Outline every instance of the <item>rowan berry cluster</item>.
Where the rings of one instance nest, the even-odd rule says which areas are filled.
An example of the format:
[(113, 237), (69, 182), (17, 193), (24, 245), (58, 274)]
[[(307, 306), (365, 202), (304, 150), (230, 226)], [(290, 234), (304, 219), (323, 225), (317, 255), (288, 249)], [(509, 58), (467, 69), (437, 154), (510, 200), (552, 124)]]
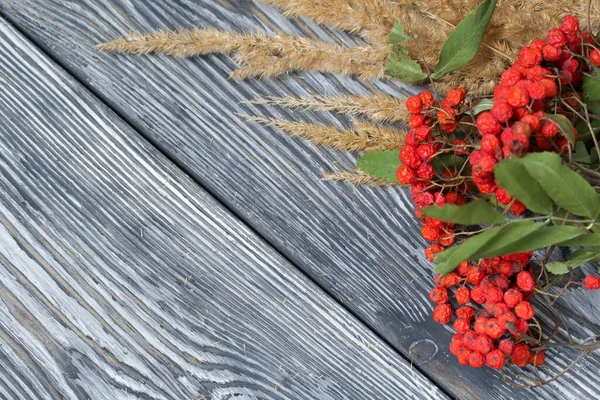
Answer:
[[(560, 114), (570, 117), (580, 108), (582, 74), (589, 69), (588, 61), (593, 65), (600, 65), (600, 51), (594, 48), (590, 36), (585, 32), (580, 34), (578, 19), (567, 15), (559, 28), (550, 30), (545, 40), (537, 39), (521, 50), (517, 61), (503, 73), (494, 91), (493, 103), (489, 111), (482, 112), (475, 120), (464, 88), (454, 87), (438, 105), (432, 94), (426, 90), (407, 99), (406, 106), (412, 115), (408, 121), (410, 129), (399, 157), (402, 164), (395, 173), (402, 184), (410, 185), (410, 194), (420, 221), (422, 238), (432, 243), (424, 252), (432, 263), (436, 255), (455, 242), (456, 233), (461, 233), (462, 227), (423, 215), (420, 211), (424, 206), (451, 204), (461, 205), (484, 195), (492, 195), (515, 216), (520, 216), (527, 211), (525, 206), (499, 186), (494, 177), (495, 166), (503, 159), (540, 151), (569, 152), (571, 144), (548, 114)], [(518, 366), (542, 365), (546, 356), (530, 342), (523, 339), (530, 329), (529, 321), (534, 317), (534, 310), (529, 301), (537, 285), (529, 263), (532, 253), (527, 252), (488, 259), (465, 261), (452, 273), (437, 279), (429, 298), (437, 304), (433, 312), (433, 320), (442, 324), (452, 323), (456, 332), (449, 348), (461, 364), (477, 367), (487, 366), (500, 369), (508, 362)], [(584, 282), (584, 288), (600, 289), (600, 278), (589, 275)], [(465, 161), (461, 166), (457, 161), (460, 157)], [(448, 160), (448, 156), (454, 157), (454, 162)]]
[(532, 253), (527, 252), (488, 259), (482, 259), (477, 263), (466, 261), (461, 264), (456, 271), (435, 280), (436, 286), (430, 293), (430, 299), (437, 304), (433, 312), (433, 319), (440, 324), (449, 324), (454, 317), (453, 327), (457, 333), (452, 338), (449, 351), (457, 357), (459, 363), (477, 368), (485, 365), (497, 369), (502, 368), (507, 361), (522, 367), (530, 364), (541, 365), (545, 358), (543, 351), (533, 351), (532, 346), (520, 342), (523, 335), (527, 334), (530, 320), (534, 317), (535, 311), (529, 301), (536, 287), (536, 282), (529, 263)]

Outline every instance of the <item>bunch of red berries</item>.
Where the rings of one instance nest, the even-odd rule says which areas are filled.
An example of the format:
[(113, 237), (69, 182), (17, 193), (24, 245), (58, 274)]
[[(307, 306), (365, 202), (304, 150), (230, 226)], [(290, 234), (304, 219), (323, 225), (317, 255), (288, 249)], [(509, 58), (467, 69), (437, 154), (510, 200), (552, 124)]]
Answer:
[(459, 265), (456, 271), (435, 279), (436, 287), (430, 291), (430, 299), (437, 304), (433, 312), (433, 319), (440, 324), (449, 324), (455, 314), (453, 326), (457, 333), (452, 338), (449, 351), (457, 357), (459, 363), (477, 368), (485, 365), (498, 369), (502, 368), (508, 359), (514, 364), (522, 367), (528, 364), (541, 365), (546, 357), (543, 351), (533, 351), (530, 345), (519, 342), (529, 329), (529, 322), (535, 315), (534, 309), (528, 301), (533, 294), (536, 284), (529, 262), (532, 252), (526, 252), (488, 259), (482, 259), (477, 263), (466, 261)]
[[(462, 227), (423, 215), (420, 211), (424, 206), (451, 204), (461, 205), (481, 196), (491, 194), (516, 217), (526, 213), (526, 207), (497, 184), (494, 174), (495, 166), (503, 159), (540, 151), (569, 152), (571, 144), (545, 111), (570, 117), (580, 108), (582, 74), (589, 70), (589, 63), (600, 66), (600, 52), (593, 47), (593, 39), (585, 32), (580, 35), (578, 18), (567, 16), (559, 28), (550, 30), (545, 41), (538, 39), (522, 49), (516, 62), (503, 73), (495, 89), (492, 108), (480, 114), (469, 132), (471, 110), (465, 89), (455, 86), (438, 105), (431, 93), (426, 90), (407, 99), (406, 106), (412, 115), (408, 121), (410, 129), (399, 157), (402, 164), (395, 172), (399, 181), (410, 186), (411, 199), (416, 204), (415, 211), (420, 220), (422, 237), (432, 243), (424, 252), (432, 263), (435, 256), (453, 244)], [(518, 366), (541, 365), (546, 357), (536, 344), (523, 340), (530, 328), (528, 321), (534, 317), (534, 310), (528, 300), (533, 294), (537, 284), (529, 264), (532, 252), (461, 263), (456, 272), (436, 278), (436, 286), (430, 293), (431, 300), (437, 303), (433, 313), (434, 321), (443, 324), (449, 324), (455, 315), (453, 326), (457, 333), (452, 339), (450, 349), (460, 363), (476, 367), (487, 365), (493, 368), (502, 368), (507, 360)], [(600, 289), (600, 278), (589, 275), (583, 285), (589, 289)], [(459, 157), (466, 161), (459, 166)]]

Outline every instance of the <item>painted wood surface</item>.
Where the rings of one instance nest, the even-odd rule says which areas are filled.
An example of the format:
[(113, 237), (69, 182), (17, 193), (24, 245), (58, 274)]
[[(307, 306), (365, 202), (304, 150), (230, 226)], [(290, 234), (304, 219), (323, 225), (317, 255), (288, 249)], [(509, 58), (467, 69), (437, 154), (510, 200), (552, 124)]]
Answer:
[[(245, 123), (236, 113), (330, 122), (342, 126), (348, 122), (346, 118), (325, 113), (312, 113), (246, 105), (238, 102), (269, 95), (365, 93), (375, 88), (401, 96), (407, 91), (392, 84), (361, 82), (338, 76), (314, 74), (302, 74), (265, 81), (234, 82), (227, 78), (236, 65), (226, 56), (213, 56), (188, 60), (173, 60), (159, 56), (136, 57), (107, 55), (97, 52), (93, 45), (132, 31), (209, 26), (232, 30), (257, 30), (270, 32), (280, 29), (290, 33), (310, 35), (342, 43), (353, 43), (353, 39), (344, 34), (316, 26), (309, 21), (287, 21), (276, 9), (245, 0), (217, 1), (158, 0), (153, 2), (124, 0), (0, 0), (0, 10), (22, 30), (244, 221), (399, 351), (418, 368), (458, 398), (572, 398), (594, 394), (600, 385), (598, 356), (592, 356), (556, 384), (531, 392), (523, 392), (503, 383), (499, 375), (486, 369), (474, 370), (459, 366), (445, 348), (452, 332), (435, 324), (429, 317), (432, 307), (427, 297), (432, 284), (431, 266), (421, 254), (425, 244), (420, 238), (406, 193), (398, 189), (369, 189), (319, 181), (324, 171), (351, 168), (355, 162), (352, 155), (317, 148), (300, 139), (291, 139), (276, 131)], [(563, 303), (564, 310), (575, 325), (574, 334), (581, 339), (599, 333), (598, 317), (576, 318), (582, 308), (588, 309), (599, 296), (573, 288)], [(550, 373), (567, 366), (571, 354), (561, 353), (548, 361)]]
[(51, 62), (4, 21), (0, 21), (0, 302), (0, 398), (13, 399), (314, 399), (362, 399), (447, 398), (441, 391), (226, 210), (73, 79)]

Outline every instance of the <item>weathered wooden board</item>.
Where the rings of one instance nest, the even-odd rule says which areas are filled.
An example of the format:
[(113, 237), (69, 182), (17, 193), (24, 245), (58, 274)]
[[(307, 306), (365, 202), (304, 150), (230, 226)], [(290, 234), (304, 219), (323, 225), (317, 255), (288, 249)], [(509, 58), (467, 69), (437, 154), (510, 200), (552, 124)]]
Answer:
[(0, 21), (0, 298), (0, 398), (109, 399), (359, 399), (447, 398), (439, 389), (239, 221), (73, 79), (51, 62), (4, 21)]
[[(486, 369), (477, 371), (459, 366), (445, 348), (451, 333), (430, 320), (431, 305), (427, 297), (432, 279), (431, 267), (421, 254), (425, 243), (419, 238), (406, 194), (399, 189), (366, 189), (319, 181), (323, 171), (353, 166), (351, 155), (316, 148), (303, 140), (291, 139), (277, 132), (246, 123), (235, 113), (271, 115), (300, 120), (313, 119), (341, 124), (346, 120), (327, 114), (312, 114), (238, 104), (243, 100), (270, 95), (366, 93), (372, 85), (401, 96), (403, 89), (390, 85), (362, 83), (338, 76), (306, 74), (265, 81), (234, 82), (226, 78), (236, 65), (227, 57), (214, 56), (189, 60), (172, 60), (161, 56), (136, 57), (107, 55), (96, 51), (93, 45), (132, 31), (208, 26), (226, 29), (272, 31), (279, 28), (291, 33), (302, 33), (351, 44), (353, 39), (343, 34), (318, 27), (308, 21), (289, 22), (275, 9), (248, 1), (180, 0), (130, 1), (120, 0), (0, 0), (0, 11), (149, 139), (273, 245), (428, 375), (458, 398), (564, 398), (595, 393), (600, 384), (598, 358), (591, 358), (558, 383), (533, 392), (523, 392), (504, 384), (498, 375)], [(574, 333), (584, 338), (599, 331), (598, 318)], [(599, 296), (572, 289), (570, 297), (597, 301)], [(551, 369), (567, 366), (567, 354), (548, 361)], [(582, 302), (566, 303), (571, 310), (580, 310)]]

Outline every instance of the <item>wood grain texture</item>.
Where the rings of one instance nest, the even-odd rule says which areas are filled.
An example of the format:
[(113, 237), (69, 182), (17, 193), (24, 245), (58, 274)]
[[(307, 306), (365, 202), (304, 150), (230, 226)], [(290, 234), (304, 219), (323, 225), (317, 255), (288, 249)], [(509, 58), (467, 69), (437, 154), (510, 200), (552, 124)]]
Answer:
[[(115, 56), (97, 52), (93, 45), (133, 31), (209, 26), (237, 31), (248, 30), (272, 31), (280, 29), (293, 34), (305, 34), (342, 43), (354, 43), (347, 35), (314, 25), (309, 21), (287, 21), (276, 9), (245, 0), (156, 0), (151, 2), (118, 0), (0, 0), (0, 10), (107, 103), (287, 257), (390, 343), (416, 366), (458, 398), (573, 398), (574, 394), (594, 394), (599, 386), (600, 360), (595, 355), (557, 383), (532, 392), (524, 392), (503, 383), (499, 375), (487, 369), (477, 370), (459, 366), (446, 349), (452, 332), (431, 322), (428, 292), (432, 285), (432, 268), (421, 253), (425, 244), (419, 236), (406, 192), (398, 189), (355, 188), (343, 184), (320, 181), (323, 171), (350, 168), (355, 164), (353, 155), (320, 149), (303, 140), (291, 139), (276, 131), (245, 123), (236, 113), (255, 114), (270, 117), (329, 122), (342, 127), (348, 119), (326, 113), (312, 113), (246, 105), (238, 102), (269, 95), (365, 93), (375, 87), (400, 97), (409, 90), (389, 84), (359, 82), (352, 79), (331, 75), (301, 74), (265, 81), (234, 82), (226, 78), (236, 65), (226, 56), (213, 56), (188, 60), (173, 60), (159, 56)], [(600, 331), (598, 318), (575, 319), (582, 306), (580, 301), (564, 301), (565, 310), (575, 324), (575, 336), (584, 338)], [(567, 365), (571, 354), (561, 353), (548, 363), (550, 373)], [(600, 296), (572, 288), (569, 298), (597, 302)]]
[(0, 302), (0, 398), (13, 399), (363, 399), (446, 398), (442, 392), (227, 211), (87, 91), (50, 61), (4, 21), (0, 21)]

